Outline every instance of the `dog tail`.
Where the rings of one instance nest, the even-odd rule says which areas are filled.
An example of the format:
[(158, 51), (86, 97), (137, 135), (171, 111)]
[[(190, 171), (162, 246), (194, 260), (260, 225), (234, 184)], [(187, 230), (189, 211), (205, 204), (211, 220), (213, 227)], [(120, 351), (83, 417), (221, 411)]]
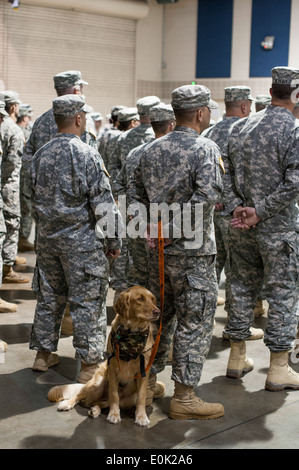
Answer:
[(66, 385), (62, 385), (53, 387), (49, 390), (48, 395), (47, 397), (49, 401), (54, 402), (59, 402), (63, 400), (69, 399), (76, 395), (82, 388), (85, 384), (70, 384)]

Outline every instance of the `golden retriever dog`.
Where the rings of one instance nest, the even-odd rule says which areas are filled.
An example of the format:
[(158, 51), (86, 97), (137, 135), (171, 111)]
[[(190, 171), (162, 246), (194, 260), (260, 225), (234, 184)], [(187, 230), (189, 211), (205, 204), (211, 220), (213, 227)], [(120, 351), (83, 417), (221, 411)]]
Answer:
[(135, 423), (143, 427), (150, 423), (146, 413), (146, 393), (149, 371), (145, 373), (145, 369), (149, 361), (154, 343), (153, 333), (154, 329), (154, 322), (160, 317), (160, 311), (156, 305), (156, 299), (150, 291), (140, 286), (134, 286), (121, 294), (114, 307), (116, 316), (112, 323), (107, 346), (108, 360), (100, 364), (93, 377), (85, 384), (74, 384), (52, 387), (47, 395), (50, 402), (59, 402), (58, 411), (69, 411), (77, 404), (90, 408), (88, 413), (90, 417), (94, 418), (100, 415), (102, 408), (109, 408), (108, 421), (115, 424), (121, 422), (120, 409), (130, 408), (136, 405)]

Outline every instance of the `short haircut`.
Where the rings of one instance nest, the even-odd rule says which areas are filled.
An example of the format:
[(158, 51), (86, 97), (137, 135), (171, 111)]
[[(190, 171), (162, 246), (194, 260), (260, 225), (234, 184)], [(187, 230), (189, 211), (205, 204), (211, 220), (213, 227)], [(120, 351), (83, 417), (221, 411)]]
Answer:
[(174, 123), (174, 118), (173, 120), (155, 121), (151, 122), (151, 125), (155, 133), (164, 134), (167, 132), (168, 128), (173, 121)]
[(291, 87), (290, 85), (272, 84), (272, 96), (280, 100), (289, 100), (293, 91), (297, 88), (295, 87)]
[(75, 91), (80, 91), (81, 89), (80, 85), (75, 85), (65, 88), (56, 88), (57, 97), (58, 96), (62, 96), (68, 94), (74, 94)]
[(76, 113), (76, 115), (68, 116), (66, 116), (54, 115), (56, 124), (58, 128), (65, 127), (72, 125), (74, 120), (78, 113)]
[(192, 122), (196, 114), (201, 107), (196, 107), (198, 108), (184, 109), (174, 109), (175, 118), (179, 121)]

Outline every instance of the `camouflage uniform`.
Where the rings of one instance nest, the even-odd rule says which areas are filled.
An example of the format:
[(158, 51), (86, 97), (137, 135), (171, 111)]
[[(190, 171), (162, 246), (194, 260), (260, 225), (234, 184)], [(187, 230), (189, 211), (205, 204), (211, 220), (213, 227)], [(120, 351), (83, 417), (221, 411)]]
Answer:
[[(218, 285), (219, 284), (222, 270), (225, 269), (226, 285), (227, 287), (229, 280), (228, 246), (228, 233), (231, 215), (225, 209), (221, 211), (214, 210), (214, 221), (217, 250), (216, 269)], [(203, 136), (211, 139), (219, 146), (222, 156), (227, 154), (228, 141), (234, 125), (240, 118), (236, 116), (229, 116), (225, 115), (222, 120), (202, 133)], [(233, 86), (231, 87), (226, 87), (224, 91), (224, 99), (225, 103), (228, 103), (248, 100), (252, 101), (253, 99), (250, 93), (251, 91), (249, 87), (243, 86)], [(229, 311), (229, 298), (226, 293), (226, 303), (225, 307), (226, 311)]]
[[(109, 165), (108, 160), (109, 155), (106, 151), (106, 147), (111, 138), (117, 136), (122, 132), (118, 129), (119, 128), (114, 126), (109, 129), (108, 130), (103, 132), (99, 139), (98, 144), (98, 150), (102, 158), (107, 169)], [(124, 108), (124, 106), (120, 105), (118, 106), (114, 106), (111, 110), (111, 118), (117, 119), (118, 115), (118, 111)]]
[[(116, 183), (116, 178), (124, 163), (128, 153), (134, 148), (145, 142), (152, 140), (154, 134), (150, 124), (142, 124), (124, 132), (114, 139), (111, 139), (109, 143), (109, 150), (108, 171), (110, 175), (113, 194), (117, 198)], [(129, 286), (127, 276), (132, 262), (129, 256), (128, 247), (128, 238), (122, 238), (122, 251), (120, 255), (114, 263), (112, 271), (111, 287), (117, 291), (121, 291), (126, 290)], [(155, 104), (161, 101), (156, 97), (147, 97), (137, 102), (137, 108), (124, 108), (119, 111), (119, 118), (120, 122), (139, 118), (139, 114), (148, 115), (150, 108)]]
[[(19, 235), (21, 239), (22, 238), (27, 240), (31, 234), (32, 226), (32, 212), (31, 195), (31, 191), (29, 179), (28, 175), (22, 165), (20, 176), (20, 194), (21, 216)], [(20, 107), (19, 116), (32, 116), (32, 109), (30, 105), (21, 104)], [(30, 125), (26, 127), (20, 127), (24, 134), (25, 142), (27, 142), (30, 137), (32, 128)]]
[[(250, 336), (250, 327), (253, 321), (253, 309), (260, 291), (264, 286), (263, 293), (269, 305), (267, 325), (264, 338), (265, 343), (272, 352), (289, 351), (295, 338), (297, 323), (295, 310), (298, 299), (299, 248), (299, 212), (297, 204), (299, 187), (299, 125), (290, 111), (282, 107), (269, 105), (266, 109), (244, 120), (240, 121), (234, 126), (229, 143), (228, 154), (225, 158), (226, 173), (225, 182), (225, 200), (227, 210), (231, 213), (240, 205), (254, 207), (261, 220), (256, 227), (241, 231), (231, 228), (229, 237), (231, 305), (227, 333), (232, 341), (244, 341)], [(285, 84), (292, 78), (292, 69), (284, 68), (273, 68), (272, 73), (273, 82)], [(295, 76), (298, 80), (299, 70)]]
[[(34, 155), (31, 165), (31, 179), (33, 194), (33, 200), (37, 226), (37, 259), (33, 282), (33, 289), (37, 297), (37, 303), (30, 341), (30, 349), (52, 351), (56, 350), (59, 337), (59, 330), (65, 307), (68, 300), (74, 327), (73, 344), (76, 350), (76, 357), (81, 359), (85, 364), (93, 364), (103, 360), (106, 337), (106, 312), (105, 305), (108, 286), (108, 262), (104, 252), (104, 240), (96, 237), (95, 226), (100, 217), (94, 213), (99, 203), (108, 203), (115, 214), (119, 215), (115, 202), (112, 196), (108, 177), (101, 158), (96, 150), (87, 145), (78, 137), (72, 134), (60, 133)], [(85, 111), (83, 96), (67, 95), (53, 100), (53, 109), (58, 114), (70, 112), (70, 108), (78, 111)], [(120, 249), (121, 242), (116, 233), (116, 237), (107, 240), (108, 249)]]
[[(139, 285), (146, 287), (148, 287), (148, 276), (149, 250), (144, 238), (138, 237), (133, 239), (133, 238), (128, 237), (128, 244), (130, 263), (127, 278), (128, 282), (128, 286)], [(123, 166), (117, 177), (115, 186), (117, 196), (126, 194), (129, 180), (130, 178), (134, 178), (134, 172), (139, 163), (140, 158), (143, 150), (148, 143), (141, 145), (130, 151), (126, 158)], [(150, 108), (150, 116), (151, 122), (157, 122), (173, 120), (175, 119), (171, 105), (165, 105), (163, 102)]]
[[(217, 301), (218, 290), (215, 267), (216, 249), (213, 222), (214, 205), (221, 196), (222, 184), (220, 169), (220, 152), (218, 146), (213, 142), (200, 136), (195, 129), (185, 126), (177, 126), (174, 131), (158, 139), (144, 147), (139, 164), (135, 171), (134, 180), (130, 178), (128, 192), (131, 202), (141, 202), (147, 206), (151, 203), (181, 204), (189, 202), (193, 212), (198, 204), (203, 203), (203, 227), (202, 225), (203, 242), (195, 248), (184, 245), (188, 241), (185, 237), (171, 238), (172, 243), (164, 247), (165, 263), (165, 286), (162, 333), (157, 354), (150, 373), (156, 374), (164, 369), (174, 334), (173, 347), (172, 379), (187, 386), (196, 386), (200, 378), (204, 362), (209, 350)], [(184, 86), (172, 91), (172, 105), (174, 109), (190, 109), (204, 106), (217, 107), (216, 103), (212, 102), (208, 88), (199, 86)], [(160, 299), (158, 256), (154, 250), (150, 255), (149, 284), (152, 292)]]
[[(22, 157), (24, 142), (24, 136), (19, 126), (9, 117), (5, 117), (0, 129), (0, 136), (3, 150), (1, 176), (1, 187), (3, 203), (3, 211), (6, 227), (6, 235), (2, 252), (3, 264), (7, 266), (13, 266), (17, 255), (18, 247), (20, 220), (21, 215), (20, 210), (20, 174), (22, 163)], [(2, 101), (9, 102), (11, 92), (3, 92), (2, 97)], [(19, 102), (17, 93), (13, 93), (12, 98), (13, 102)]]

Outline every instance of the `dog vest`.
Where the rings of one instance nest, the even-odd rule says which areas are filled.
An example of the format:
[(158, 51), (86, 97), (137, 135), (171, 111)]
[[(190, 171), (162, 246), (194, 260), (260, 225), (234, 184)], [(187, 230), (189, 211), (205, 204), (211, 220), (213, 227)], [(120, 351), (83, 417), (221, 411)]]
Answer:
[(145, 374), (144, 365), (144, 355), (143, 357), (144, 348), (146, 344), (149, 332), (149, 328), (146, 330), (139, 330), (131, 331), (130, 329), (126, 329), (120, 324), (115, 331), (111, 331), (111, 345), (114, 352), (108, 356), (108, 365), (111, 358), (116, 355), (116, 345), (118, 345), (119, 355), (119, 359), (127, 362), (140, 356), (140, 362), (141, 374), (144, 378)]

